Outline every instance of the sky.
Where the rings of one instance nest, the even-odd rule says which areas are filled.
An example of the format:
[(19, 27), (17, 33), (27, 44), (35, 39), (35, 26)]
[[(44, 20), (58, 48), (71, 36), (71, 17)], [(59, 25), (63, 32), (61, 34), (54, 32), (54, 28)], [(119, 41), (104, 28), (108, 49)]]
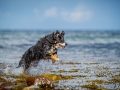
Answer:
[(55, 29), (60, 30), (120, 30), (120, 0), (0, 0), (0, 30), (57, 30)]

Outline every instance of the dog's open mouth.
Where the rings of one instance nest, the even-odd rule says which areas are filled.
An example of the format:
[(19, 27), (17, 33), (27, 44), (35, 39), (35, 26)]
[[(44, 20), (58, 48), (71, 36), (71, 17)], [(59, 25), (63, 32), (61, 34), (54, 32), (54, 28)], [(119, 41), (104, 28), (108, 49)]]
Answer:
[(66, 47), (66, 43), (61, 43), (58, 45), (62, 48), (65, 48)]

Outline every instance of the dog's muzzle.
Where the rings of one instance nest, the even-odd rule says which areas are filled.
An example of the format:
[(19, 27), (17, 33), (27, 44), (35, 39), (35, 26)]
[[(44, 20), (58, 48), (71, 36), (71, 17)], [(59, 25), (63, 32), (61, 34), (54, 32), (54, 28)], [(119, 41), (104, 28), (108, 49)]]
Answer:
[(58, 45), (62, 48), (65, 48), (67, 45), (67, 43), (61, 43)]

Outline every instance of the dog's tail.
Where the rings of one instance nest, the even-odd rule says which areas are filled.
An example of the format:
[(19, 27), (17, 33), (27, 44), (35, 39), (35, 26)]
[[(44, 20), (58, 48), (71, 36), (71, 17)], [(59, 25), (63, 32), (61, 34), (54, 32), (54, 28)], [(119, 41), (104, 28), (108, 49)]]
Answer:
[(23, 61), (22, 58), (19, 62), (19, 65), (15, 68), (18, 68), (22, 66), (23, 65)]

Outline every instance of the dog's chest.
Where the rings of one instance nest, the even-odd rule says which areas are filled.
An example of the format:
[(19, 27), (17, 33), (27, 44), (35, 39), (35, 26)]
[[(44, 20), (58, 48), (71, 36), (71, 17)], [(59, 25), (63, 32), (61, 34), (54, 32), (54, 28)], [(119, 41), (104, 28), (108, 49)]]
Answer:
[(56, 52), (58, 50), (54, 47), (50, 48), (47, 52), (50, 54), (52, 54)]

